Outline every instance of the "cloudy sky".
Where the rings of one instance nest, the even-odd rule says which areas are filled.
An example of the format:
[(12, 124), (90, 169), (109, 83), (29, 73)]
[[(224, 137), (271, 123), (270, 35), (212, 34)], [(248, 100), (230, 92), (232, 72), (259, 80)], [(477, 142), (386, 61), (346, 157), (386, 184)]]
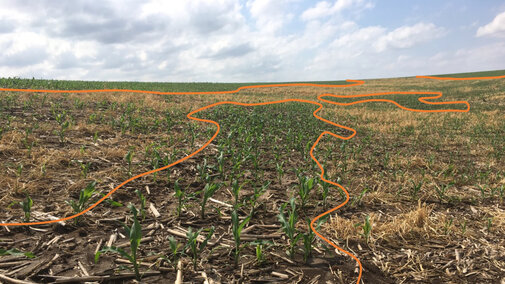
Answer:
[(239, 82), (329, 80), (390, 77), (486, 70), (505, 69), (505, 2), (500, 0), (467, 1), (463, 0), (331, 0), (323, 1), (311, 0), (140, 0), (90, 1), (34, 0), (16, 1), (0, 0), (0, 77), (19, 77), (57, 79), (98, 80)]

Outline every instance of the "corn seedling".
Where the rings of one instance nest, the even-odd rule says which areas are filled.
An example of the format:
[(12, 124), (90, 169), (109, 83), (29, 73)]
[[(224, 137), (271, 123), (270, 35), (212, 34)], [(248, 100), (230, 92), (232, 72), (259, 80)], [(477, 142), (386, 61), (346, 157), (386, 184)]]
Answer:
[[(82, 212), (86, 207), (86, 205), (89, 200), (93, 195), (95, 193), (95, 189), (96, 181), (93, 181), (87, 185), (85, 189), (81, 190), (78, 202), (73, 201), (75, 200), (66, 201), (72, 208), (76, 214)], [(80, 221), (81, 216), (79, 216), (74, 219), (76, 224)]]
[(239, 183), (237, 179), (235, 179), (231, 182), (232, 192), (234, 196), (234, 205), (236, 209), (239, 206), (240, 192), (244, 185), (245, 185), (249, 182), (245, 182), (241, 185), (239, 185)]
[(60, 128), (57, 132), (58, 135), (60, 139), (60, 142), (65, 142), (65, 134), (68, 129), (70, 126), (70, 122), (67, 120), (64, 121), (64, 122), (60, 124)]
[(282, 182), (282, 178), (284, 174), (283, 165), (284, 165), (284, 161), (280, 163), (277, 162), (276, 165), (276, 169), (278, 174), (278, 178), (280, 185)]
[(301, 202), (301, 206), (302, 210), (304, 208), (309, 197), (310, 192), (313, 188), (315, 185), (315, 179), (304, 176), (300, 174), (298, 175), (299, 181), (299, 187), (298, 194), (300, 198)]
[(139, 199), (141, 202), (140, 212), (142, 217), (142, 221), (144, 221), (145, 217), (145, 209), (146, 201), (145, 197), (139, 189), (136, 189), (135, 193), (136, 193), (139, 198)]
[(177, 208), (177, 216), (180, 216), (182, 209), (184, 206), (185, 201), (188, 200), (184, 197), (186, 196), (184, 189), (183, 191), (179, 185), (178, 180), (176, 180), (174, 185), (175, 195), (178, 201)]
[(444, 235), (447, 235), (449, 232), (453, 222), (453, 218), (451, 218), (445, 222), (443, 230), (444, 230)]
[(129, 204), (128, 207), (131, 211), (133, 215), (133, 223), (131, 227), (128, 227), (125, 223), (123, 226), (129, 238), (130, 242), (130, 254), (129, 254), (121, 248), (115, 247), (113, 246), (109, 247), (105, 247), (97, 252), (95, 255), (95, 263), (97, 263), (100, 255), (107, 252), (111, 252), (119, 254), (129, 260), (133, 265), (135, 274), (137, 281), (141, 281), (141, 276), (139, 271), (137, 259), (137, 251), (141, 241), (142, 236), (141, 227), (137, 217), (137, 211), (135, 207), (131, 204)]
[(24, 167), (23, 164), (18, 164), (16, 173), (18, 177), (21, 177), (22, 173)]
[(220, 151), (220, 153), (218, 157), (217, 156), (218, 167), (218, 171), (223, 179), (224, 173), (224, 152), (222, 151)]
[(248, 244), (255, 246), (256, 259), (256, 263), (259, 267), (260, 266), (265, 262), (264, 252), (264, 248), (273, 244), (271, 241), (263, 240), (256, 240), (258, 241), (251, 242)]
[[(321, 181), (322, 197), (323, 207), (326, 207), (327, 203), (328, 194), (329, 194), (330, 183), (326, 182), (321, 180)], [(329, 180), (325, 172), (324, 174), (324, 178), (327, 180)]]
[(170, 254), (168, 259), (171, 264), (175, 267), (176, 266), (181, 253), (180, 254), (179, 250), (182, 246), (182, 244), (177, 242), (177, 240), (172, 236), (170, 236), (168, 237), (170, 249)]
[(503, 194), (504, 186), (502, 185), (503, 186), (499, 187), (490, 188), (490, 196), (493, 197), (496, 195), (497, 196), (500, 198), (500, 202), (503, 198)]
[[(123, 204), (117, 201), (115, 201), (110, 197), (106, 199), (105, 198), (105, 202), (109, 204), (110, 206), (115, 207), (122, 207), (123, 205)], [(101, 196), (103, 197), (106, 195), (102, 193)]]
[(125, 157), (126, 160), (128, 164), (128, 174), (131, 178), (132, 175), (131, 170), (132, 166), (132, 162), (133, 154), (134, 154), (133, 150), (129, 150)]
[(269, 181), (268, 181), (260, 187), (258, 186), (254, 186), (254, 192), (248, 199), (248, 201), (251, 207), (251, 211), (250, 215), (253, 216), (254, 216), (257, 203), (258, 200), (266, 191), (271, 182)]
[(87, 162), (88, 163), (84, 163), (80, 161), (77, 161), (79, 164), (81, 171), (81, 176), (82, 174), (83, 178), (86, 178), (89, 171), (89, 169), (91, 165), (91, 163)]
[(99, 132), (95, 131), (93, 137), (93, 142), (95, 145), (98, 139), (98, 133)]
[(368, 242), (371, 234), (372, 228), (372, 226), (370, 222), (370, 217), (367, 215), (364, 223), (357, 223), (356, 222), (355, 227), (361, 227), (362, 231), (361, 235), (365, 238), (367, 244)]
[[(293, 257), (296, 244), (301, 236), (297, 231), (296, 226), (297, 221), (298, 217), (296, 210), (295, 198), (291, 198), (288, 202), (283, 204), (280, 208), (280, 212), (278, 218), (281, 224), (283, 230), (289, 240), (289, 248), (287, 253), (291, 257)], [(288, 216), (284, 215), (284, 211), (288, 205), (290, 205), (290, 209), (288, 212)]]
[(435, 184), (435, 189), (437, 193), (437, 195), (440, 201), (442, 201), (447, 197), (446, 194), (447, 190), (454, 184), (452, 183), (448, 184), (442, 184), (439, 188), (439, 186)]
[(211, 183), (207, 183), (203, 191), (203, 197), (201, 203), (201, 218), (204, 219), (205, 219), (205, 206), (209, 198), (211, 198), (215, 192), (219, 189), (220, 186), (217, 184)]
[[(308, 226), (308, 232), (302, 235), (303, 239), (304, 249), (304, 261), (307, 262), (307, 261), (311, 256), (312, 258), (312, 244), (316, 236), (316, 235), (312, 230), (310, 227), (311, 220), (308, 218), (306, 219)], [(320, 218), (318, 219), (316, 225), (316, 230), (319, 230), (321, 224), (325, 222), (327, 218), (328, 215), (324, 216), (326, 217)]]
[(486, 227), (489, 234), (491, 232), (493, 217), (489, 217), (487, 218)]
[(206, 158), (204, 158), (203, 162), (200, 166), (200, 164), (197, 165), (197, 169), (199, 173), (199, 175), (200, 181), (204, 181), (204, 177), (207, 172), (207, 162)]
[(359, 196), (355, 196), (352, 201), (351, 206), (360, 205), (361, 203), (361, 201), (363, 197), (368, 190), (368, 188), (364, 188), (360, 194)]
[(479, 189), (481, 193), (481, 197), (483, 200), (486, 196), (486, 193), (487, 185), (482, 186), (478, 185), (477, 186)]
[(235, 266), (236, 268), (238, 264), (238, 260), (240, 253), (241, 247), (240, 243), (241, 243), (240, 237), (242, 230), (247, 223), (248, 223), (251, 218), (250, 214), (249, 216), (247, 216), (241, 223), (239, 220), (237, 212), (237, 208), (234, 208), (231, 215), (232, 225), (233, 236), (235, 241), (235, 249), (234, 254)]
[(185, 252), (188, 248), (189, 249), (191, 254), (194, 270), (196, 270), (196, 268), (197, 260), (200, 254), (206, 246), (208, 242), (208, 241), (212, 236), (214, 233), (214, 227), (212, 226), (208, 231), (208, 232), (203, 241), (198, 244), (197, 242), (197, 238), (200, 234), (203, 229), (199, 229), (198, 231), (194, 232), (193, 232), (191, 227), (189, 227), (187, 234), (187, 242), (185, 248), (184, 246), (184, 250)]
[(18, 203), (22, 206), (24, 213), (24, 221), (26, 222), (30, 222), (31, 208), (33, 204), (33, 200), (29, 197), (31, 196), (27, 195), (25, 200)]
[(46, 163), (44, 162), (41, 167), (41, 172), (42, 176), (45, 176), (47, 172), (46, 169)]
[(33, 253), (29, 252), (25, 252), (19, 251), (20, 250), (14, 248), (12, 249), (6, 250), (2, 248), (0, 248), (0, 256), (10, 255), (15, 256), (24, 256), (28, 258), (35, 258), (35, 256)]
[(467, 224), (466, 220), (463, 220), (463, 223), (461, 225), (461, 230), (462, 234), (465, 234), (467, 226)]
[[(158, 152), (156, 150), (155, 154), (156, 152), (157, 157), (154, 157), (151, 162), (152, 169), (154, 170), (159, 168), (159, 163), (161, 159)], [(153, 181), (156, 182), (157, 178), (157, 176), (158, 172), (154, 172), (153, 175)]]
[(412, 185), (411, 191), (411, 195), (413, 200), (417, 200), (418, 199), (418, 195), (421, 189), (423, 184), (423, 180), (421, 180), (417, 183), (415, 182), (411, 179), (410, 181)]

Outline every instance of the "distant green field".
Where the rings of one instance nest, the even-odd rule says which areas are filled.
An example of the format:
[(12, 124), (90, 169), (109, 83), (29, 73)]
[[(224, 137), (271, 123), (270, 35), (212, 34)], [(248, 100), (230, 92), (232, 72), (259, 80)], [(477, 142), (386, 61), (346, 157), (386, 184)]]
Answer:
[(195, 82), (188, 83), (166, 82), (132, 82), (125, 81), (121, 82), (107, 81), (87, 81), (65, 80), (26, 79), (20, 78), (0, 78), (0, 87), (7, 88), (45, 89), (56, 90), (76, 90), (99, 89), (128, 89), (173, 92), (186, 92), (223, 91), (234, 90), (242, 86), (269, 84), (292, 83), (307, 83), (330, 84), (346, 84), (346, 81), (295, 82), (279, 82), (229, 83)]
[(505, 75), (505, 70), (494, 70), (492, 71), (471, 72), (465, 73), (445, 74), (435, 75), (432, 76), (445, 77), (454, 77), (458, 78), (473, 77), (479, 77), (496, 76), (500, 76)]

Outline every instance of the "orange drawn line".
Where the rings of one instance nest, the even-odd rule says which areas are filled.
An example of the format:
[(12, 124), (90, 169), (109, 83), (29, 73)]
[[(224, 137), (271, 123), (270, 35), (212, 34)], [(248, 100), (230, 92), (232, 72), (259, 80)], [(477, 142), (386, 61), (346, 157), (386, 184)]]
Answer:
[[(312, 104), (319, 106), (313, 113), (314, 117), (331, 125), (351, 131), (353, 133), (348, 136), (341, 136), (331, 132), (327, 131), (322, 132), (313, 145), (310, 150), (310, 156), (316, 163), (321, 171), (320, 178), (324, 181), (340, 188), (346, 194), (346, 200), (337, 206), (319, 215), (312, 220), (310, 224), (311, 230), (319, 237), (335, 248), (349, 256), (355, 260), (359, 267), (359, 274), (356, 284), (360, 282), (362, 274), (362, 264), (356, 256), (338, 246), (320, 234), (314, 227), (314, 223), (322, 217), (342, 207), (349, 201), (350, 197), (348, 192), (342, 185), (328, 180), (324, 178), (324, 169), (318, 160), (314, 156), (313, 151), (323, 136), (327, 134), (343, 140), (349, 140), (357, 134), (355, 129), (338, 124), (321, 117), (316, 114), (324, 107), (321, 103), (308, 100), (298, 99), (285, 99), (276, 101), (259, 103), (244, 103), (229, 101), (224, 101), (211, 104), (193, 111), (187, 114), (188, 119), (214, 124), (217, 128), (213, 136), (201, 147), (189, 155), (163, 167), (139, 174), (126, 180), (113, 189), (95, 203), (83, 211), (68, 217), (52, 220), (36, 222), (20, 223), (0, 223), (0, 226), (12, 226), (37, 225), (60, 222), (75, 218), (86, 213), (98, 205), (120, 188), (131, 181), (152, 173), (167, 169), (184, 161), (192, 157), (207, 147), (217, 136), (220, 131), (220, 125), (215, 121), (193, 117), (194, 114), (213, 107), (226, 104), (245, 106), (256, 106), (276, 104), (288, 102), (300, 102)], [(417, 112), (468, 112), (470, 108), (469, 102), (464, 101), (442, 102), (431, 102), (427, 100), (439, 99), (443, 94), (440, 92), (383, 92), (379, 93), (362, 94), (346, 96), (330, 94), (324, 94), (317, 96), (320, 101), (332, 104), (345, 106), (368, 102), (389, 102), (405, 110)], [(304, 83), (271, 84), (267, 85), (244, 86), (231, 91), (195, 92), (166, 92), (120, 89), (88, 90), (52, 90), (22, 89), (0, 88), (0, 91), (36, 92), (55, 93), (94, 93), (117, 92), (129, 92), (168, 95), (211, 94), (228, 94), (235, 93), (245, 89), (290, 86), (304, 86), (327, 87), (335, 88), (340, 87), (348, 87), (362, 85), (365, 81), (355, 80), (345, 80), (353, 84), (343, 85), (331, 85)], [(350, 98), (389, 95), (392, 94), (429, 94), (435, 96), (430, 96), (418, 98), (420, 102), (433, 105), (456, 104), (465, 104), (467, 109), (423, 110), (415, 109), (404, 107), (392, 100), (382, 99), (369, 99), (346, 103), (341, 103), (324, 99), (321, 97)], [(417, 78), (424, 78), (446, 80), (459, 80), (462, 78), (443, 78), (424, 76), (417, 76)], [(477, 79), (495, 79), (505, 77), (505, 76), (500, 76), (496, 77), (480, 77)], [(475, 78), (463, 78), (469, 80)]]

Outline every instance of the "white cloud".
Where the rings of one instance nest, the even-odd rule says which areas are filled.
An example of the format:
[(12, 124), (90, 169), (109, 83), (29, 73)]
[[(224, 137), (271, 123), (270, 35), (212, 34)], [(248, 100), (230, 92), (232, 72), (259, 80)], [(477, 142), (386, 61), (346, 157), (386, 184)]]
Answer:
[(249, 0), (246, 4), (252, 17), (255, 19), (257, 28), (265, 33), (272, 33), (276, 32), (281, 29), (289, 22), (293, 19), (294, 14), (287, 12), (291, 10), (288, 7), (299, 0)]
[[(434, 40), (446, 34), (447, 30), (433, 24), (408, 20), (414, 24), (400, 26), (388, 26), (375, 20), (370, 24), (365, 24), (370, 18), (361, 17), (363, 12), (372, 8), (371, 0), (328, 0), (324, 1), (298, 0), (200, 0), (187, 1), (167, 0), (117, 0), (92, 3), (86, 0), (63, 1), (45, 0), (18, 1), (0, 0), (0, 76), (20, 76), (42, 78), (94, 80), (193, 81), (221, 81), (228, 82), (322, 80), (390, 76), (397, 74), (416, 74), (425, 72), (430, 68), (449, 69), (458, 64), (465, 66), (471, 63), (493, 66), (505, 61), (499, 50), (504, 44), (474, 50), (470, 53), (449, 54), (445, 60), (431, 60), (432, 53), (420, 55), (420, 43), (444, 51), (443, 43)], [(478, 52), (484, 53), (485, 63), (474, 62)], [(497, 60), (489, 59), (497, 53)]]
[(493, 19), (493, 21), (486, 25), (479, 27), (476, 34), (477, 37), (486, 36), (494, 36), (501, 37), (505, 36), (505, 12), (503, 12), (499, 14)]
[(390, 47), (397, 48), (408, 48), (420, 43), (426, 42), (441, 37), (446, 33), (444, 29), (437, 27), (431, 23), (421, 23), (416, 24), (412, 26), (403, 26), (396, 29), (382, 36), (374, 43), (374, 47), (380, 52), (385, 50)]
[(372, 8), (373, 6), (372, 4), (363, 0), (337, 0), (332, 4), (327, 1), (322, 1), (318, 2), (315, 6), (306, 10), (302, 13), (301, 18), (306, 21), (319, 19), (341, 13), (344, 10), (352, 8), (357, 9), (363, 9)]

